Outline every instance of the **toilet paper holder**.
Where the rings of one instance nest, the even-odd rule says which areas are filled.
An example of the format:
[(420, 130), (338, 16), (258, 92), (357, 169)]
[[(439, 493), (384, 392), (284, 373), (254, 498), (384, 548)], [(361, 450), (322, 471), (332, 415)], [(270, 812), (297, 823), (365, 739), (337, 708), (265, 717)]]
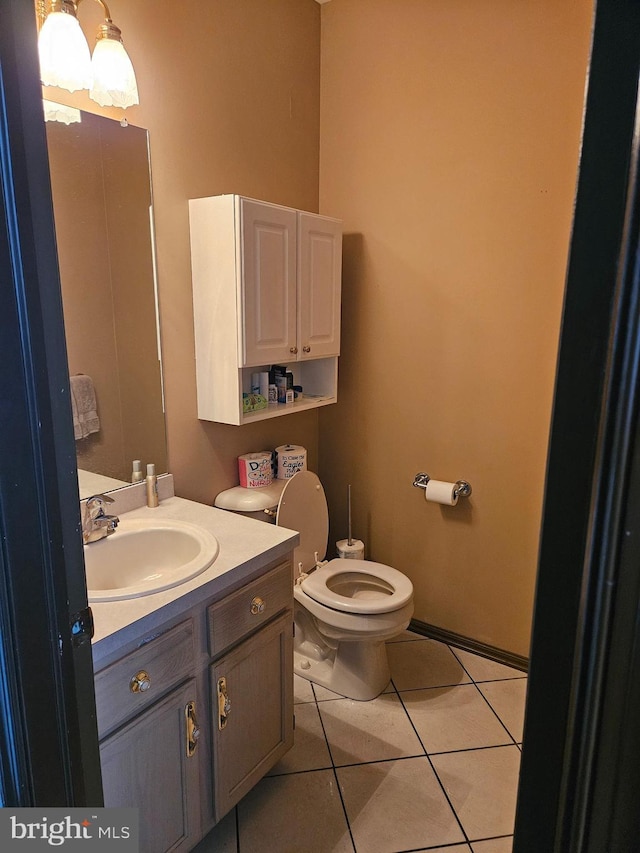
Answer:
[[(454, 495), (457, 497), (469, 497), (472, 493), (472, 488), (469, 482), (462, 480), (457, 480), (455, 483)], [(428, 474), (423, 472), (415, 474), (413, 485), (415, 487), (426, 489), (428, 483), (431, 478)]]

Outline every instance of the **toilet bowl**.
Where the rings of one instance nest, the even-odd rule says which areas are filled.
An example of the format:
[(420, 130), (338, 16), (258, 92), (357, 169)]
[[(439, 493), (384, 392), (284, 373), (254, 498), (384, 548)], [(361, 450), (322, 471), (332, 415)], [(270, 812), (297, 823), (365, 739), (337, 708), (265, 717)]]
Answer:
[(413, 613), (413, 588), (410, 580), (394, 568), (368, 560), (346, 559), (325, 560), (328, 536), (328, 510), (324, 490), (317, 475), (309, 471), (301, 471), (289, 480), (277, 481), (263, 489), (229, 489), (217, 496), (215, 503), (217, 507), (263, 518), (274, 517), (277, 525), (299, 531), (300, 543), (294, 552), (294, 671), (304, 678), (349, 698), (368, 701), (380, 694), (388, 685), (390, 678), (385, 642), (406, 628)]

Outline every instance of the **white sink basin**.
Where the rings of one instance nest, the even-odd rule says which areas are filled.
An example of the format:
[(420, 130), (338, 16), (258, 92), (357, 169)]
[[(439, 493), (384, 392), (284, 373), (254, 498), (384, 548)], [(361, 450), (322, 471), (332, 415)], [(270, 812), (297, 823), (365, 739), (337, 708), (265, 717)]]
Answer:
[(100, 602), (134, 598), (161, 591), (181, 584), (204, 572), (216, 559), (219, 549), (218, 539), (204, 529), (192, 523), (171, 519), (131, 519), (121, 521), (112, 535), (84, 546), (85, 566), (89, 601)]

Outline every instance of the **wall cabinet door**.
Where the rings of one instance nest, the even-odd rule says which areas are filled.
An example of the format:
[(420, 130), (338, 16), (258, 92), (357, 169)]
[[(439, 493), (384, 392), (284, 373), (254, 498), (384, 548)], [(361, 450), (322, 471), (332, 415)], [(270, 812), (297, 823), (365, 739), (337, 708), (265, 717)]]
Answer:
[(310, 359), (339, 355), (340, 343), (342, 243), (342, 224), (337, 220), (301, 212), (298, 216), (298, 298), (297, 302), (298, 326), (298, 359)]
[(103, 741), (100, 746), (105, 807), (137, 807), (139, 811), (141, 853), (162, 853), (166, 851), (186, 851), (192, 848), (199, 839), (201, 833), (199, 799), (198, 749), (188, 749), (188, 715), (186, 711), (188, 704), (196, 701), (196, 681), (191, 679)]
[(297, 349), (296, 306), (296, 211), (243, 198), (239, 200), (241, 231), (240, 249), (241, 257), (241, 295), (243, 311), (241, 338), (243, 350), (241, 358), (243, 366), (256, 366), (274, 363), (283, 363), (294, 357)]
[(211, 665), (212, 726), (214, 797), (215, 819), (219, 821), (259, 780), (284, 754), (293, 745), (293, 649), (291, 612), (287, 611)]

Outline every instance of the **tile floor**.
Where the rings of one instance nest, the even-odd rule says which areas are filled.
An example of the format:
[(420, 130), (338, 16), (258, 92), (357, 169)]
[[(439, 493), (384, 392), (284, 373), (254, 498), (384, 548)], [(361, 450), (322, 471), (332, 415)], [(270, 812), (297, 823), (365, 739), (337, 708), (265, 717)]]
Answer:
[(523, 672), (406, 631), (388, 644), (392, 680), (386, 692), (371, 702), (354, 702), (295, 676), (295, 746), (272, 770), (196, 848), (199, 853), (399, 853), (432, 850), (454, 853), (507, 853), (511, 851), (527, 677)]

